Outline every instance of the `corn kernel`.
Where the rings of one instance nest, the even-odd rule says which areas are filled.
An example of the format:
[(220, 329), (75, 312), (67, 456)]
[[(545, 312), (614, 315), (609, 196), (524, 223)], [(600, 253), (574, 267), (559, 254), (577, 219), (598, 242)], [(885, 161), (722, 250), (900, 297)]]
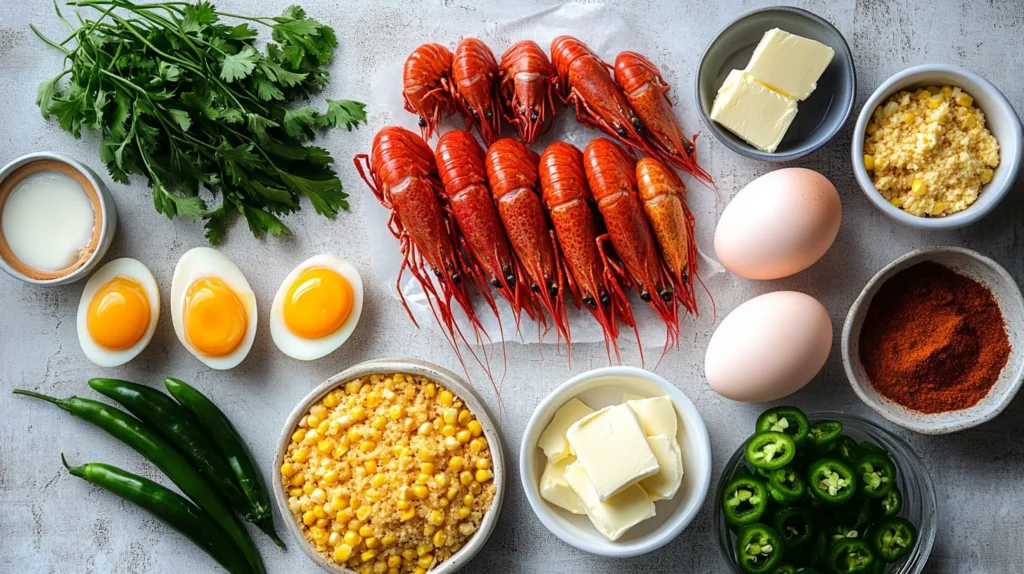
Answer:
[(302, 519), (304, 525), (309, 526), (313, 524), (316, 519), (314, 511), (310, 510), (303, 514)]
[(354, 379), (354, 380), (347, 382), (345, 386), (345, 390), (350, 394), (358, 393), (363, 382), (359, 379)]
[(428, 422), (424, 422), (418, 427), (417, 432), (420, 435), (425, 435), (429, 433), (432, 429), (432, 425)]
[(928, 99), (927, 104), (930, 109), (935, 109), (939, 108), (942, 104), (944, 100), (943, 96), (939, 95), (933, 95)]
[(408, 548), (402, 551), (402, 556), (405, 560), (412, 561), (418, 557), (414, 548)]
[(437, 531), (433, 536), (432, 541), (435, 547), (443, 547), (447, 539), (447, 535), (442, 531)]
[(898, 108), (898, 104), (893, 101), (889, 101), (883, 106), (882, 111), (882, 115), (887, 118), (891, 116), (896, 112)]
[(421, 472), (428, 474), (433, 474), (435, 470), (435, 466), (433, 463), (425, 462), (420, 465)]
[(468, 431), (469, 429), (474, 437), (479, 437), (483, 432), (482, 425), (475, 419), (470, 421), (467, 425)]
[(400, 521), (405, 522), (415, 517), (415, 509), (411, 508), (407, 510), (400, 513)]
[(916, 179), (912, 181), (911, 189), (911, 193), (916, 196), (920, 196), (924, 195), (925, 191), (924, 181), (920, 179)]
[(421, 461), (432, 462), (436, 459), (436, 454), (431, 450), (425, 447), (422, 447), (418, 450), (417, 455)]
[(292, 438), (292, 442), (301, 442), (303, 439), (305, 435), (305, 431), (301, 430), (296, 430), (293, 434), (291, 438)]
[(956, 96), (955, 101), (959, 106), (970, 107), (973, 103), (973, 97), (962, 91), (960, 94)]
[(372, 512), (372, 508), (366, 505), (364, 505), (359, 507), (356, 511), (356, 518), (361, 521), (364, 521)]
[(873, 122), (871, 122), (867, 125), (866, 130), (866, 132), (869, 136), (875, 133), (879, 128), (878, 124)]
[(427, 555), (432, 552), (433, 548), (432, 544), (421, 544), (416, 546), (416, 556), (421, 557)]
[(444, 497), (440, 497), (437, 502), (438, 505), (443, 508), (448, 506), (449, 502), (449, 500), (448, 499)]
[(910, 125), (914, 123), (914, 115), (911, 113), (905, 113), (903, 117), (903, 123), (907, 125)]
[(435, 526), (439, 526), (443, 524), (445, 520), (443, 513), (437, 510), (432, 510), (428, 516), (428, 521)]
[(333, 392), (326, 396), (323, 400), (324, 406), (328, 408), (332, 408), (336, 407), (339, 403), (338, 399)]
[(328, 544), (335, 547), (342, 543), (342, 535), (338, 532), (333, 532), (329, 535)]
[(376, 448), (376, 443), (370, 440), (363, 440), (359, 446), (359, 450), (363, 453), (368, 453)]
[(445, 406), (452, 406), (454, 400), (454, 396), (449, 390), (445, 390), (440, 393), (438, 398), (440, 403)]
[(386, 482), (386, 477), (382, 474), (375, 474), (371, 480), (371, 485), (375, 488), (381, 488)]
[(473, 479), (473, 474), (469, 471), (462, 471), (459, 476), (460, 482), (464, 485), (468, 485), (472, 483)]
[(358, 531), (359, 535), (365, 539), (372, 537), (375, 533), (371, 526), (365, 524), (360, 527)]
[(873, 170), (875, 165), (874, 157), (871, 155), (865, 154), (863, 157), (865, 169), (868, 170)]
[(444, 439), (443, 445), (446, 450), (454, 450), (458, 448), (460, 444), (456, 438), (449, 436)]
[(469, 430), (460, 430), (456, 435), (456, 439), (459, 443), (464, 444), (470, 441), (472, 435)]
[(414, 571), (413, 569), (413, 574), (426, 574), (427, 572), (426, 568), (421, 567), (417, 567)]
[(493, 478), (493, 473), (488, 470), (477, 470), (475, 476), (476, 481), (480, 483), (487, 482)]
[(426, 485), (429, 481), (431, 477), (427, 474), (423, 473), (418, 473), (416, 480), (417, 484), (422, 485)]
[(371, 536), (364, 540), (364, 543), (368, 549), (375, 549), (380, 546), (381, 542), (379, 538)]
[(384, 536), (381, 540), (382, 544), (385, 546), (389, 546), (395, 542), (397, 538), (393, 535), (388, 534)]
[(941, 93), (940, 87), (936, 86), (928, 86), (927, 89), (931, 94), (936, 95)]
[(376, 557), (377, 553), (375, 550), (366, 550), (360, 555), (360, 559), (364, 562), (368, 562), (372, 560)]
[(324, 490), (320, 488), (316, 488), (311, 494), (310, 499), (318, 504), (322, 504), (326, 499), (326, 494)]
[(439, 488), (446, 488), (449, 482), (449, 478), (446, 474), (442, 473), (438, 473), (433, 477), (435, 482)]
[(333, 554), (334, 559), (339, 562), (346, 562), (352, 556), (353, 550), (351, 546), (347, 544), (339, 544), (336, 548)]
[(489, 459), (482, 458), (477, 460), (475, 465), (477, 469), (486, 470), (490, 468), (490, 463)]
[(373, 421), (371, 425), (373, 429), (379, 430), (383, 430), (387, 425), (387, 419), (382, 416), (377, 416)]
[(941, 93), (948, 96), (952, 94), (953, 90), (952, 86), (946, 85), (940, 89), (940, 93)]
[(475, 454), (478, 453), (486, 448), (486, 441), (481, 438), (477, 438), (470, 442), (470, 451)]
[[(317, 519), (316, 523), (315, 523), (317, 528), (326, 528), (328, 524), (328, 520), (325, 518), (319, 518), (321, 519)], [(326, 543), (326, 539), (325, 537), (324, 543)]]
[(362, 537), (356, 531), (352, 530), (348, 530), (344, 535), (344, 542), (350, 546), (357, 547), (362, 541)]
[(469, 536), (476, 531), (476, 527), (472, 523), (464, 522), (459, 525), (458, 529), (460, 533), (464, 536)]
[[(295, 497), (300, 497), (304, 494), (301, 488), (294, 488), (289, 491), (290, 496)], [(301, 483), (301, 477), (297, 477), (300, 481)]]
[(444, 496), (449, 500), (454, 499), (458, 494), (460, 490), (460, 485), (457, 483), (453, 483)]
[(388, 568), (397, 568), (401, 566), (402, 562), (402, 558), (398, 555), (393, 555), (388, 557), (387, 564)]
[(930, 97), (931, 93), (927, 90), (923, 89), (920, 89), (915, 92), (914, 97), (919, 100), (924, 100)]
[(356, 406), (350, 411), (349, 415), (353, 420), (358, 422), (366, 419), (366, 412), (364, 408), (360, 406)]
[(409, 509), (410, 505), (410, 502), (406, 500), (399, 500), (395, 502), (397, 508), (400, 510), (405, 510)]
[(453, 425), (458, 422), (458, 410), (454, 408), (448, 408), (443, 411), (442, 416), (443, 419), (446, 424)]
[(973, 128), (977, 126), (977, 117), (973, 114), (969, 114), (964, 118), (964, 123), (965, 127), (969, 129)]
[(404, 408), (400, 405), (394, 405), (390, 407), (388, 413), (388, 417), (392, 420), (397, 420), (404, 416)]
[(462, 506), (457, 511), (457, 516), (461, 519), (465, 519), (470, 515), (471, 511), (468, 506)]
[(312, 494), (316, 488), (313, 484), (304, 484), (302, 487), (304, 493), (308, 495)]
[(426, 486), (420, 484), (416, 484), (410, 488), (413, 495), (417, 498), (421, 500), (425, 499), (428, 496), (429, 492)]
[(985, 184), (989, 183), (993, 179), (994, 173), (992, 169), (984, 168), (980, 175), (981, 182)]
[(456, 427), (451, 424), (447, 424), (442, 427), (442, 434), (446, 437), (453, 437), (456, 433)]
[(433, 555), (424, 555), (417, 560), (417, 565), (421, 568), (429, 568), (433, 563), (434, 559)]
[(311, 414), (306, 417), (306, 425), (311, 428), (316, 428), (322, 420), (316, 416)]
[(946, 205), (942, 202), (936, 202), (933, 206), (931, 212), (934, 215), (938, 215), (942, 213), (945, 209)]
[(469, 487), (470, 492), (474, 494), (475, 495), (479, 495), (482, 491), (482, 487), (479, 482), (473, 482)]
[(281, 467), (281, 473), (283, 476), (290, 477), (295, 474), (297, 469), (290, 463), (284, 463)]
[(457, 472), (462, 470), (464, 465), (464, 459), (460, 456), (454, 456), (449, 459), (448, 465), (448, 469)]
[(433, 383), (428, 383), (425, 387), (425, 393), (427, 397), (432, 398), (436, 395), (436, 385)]

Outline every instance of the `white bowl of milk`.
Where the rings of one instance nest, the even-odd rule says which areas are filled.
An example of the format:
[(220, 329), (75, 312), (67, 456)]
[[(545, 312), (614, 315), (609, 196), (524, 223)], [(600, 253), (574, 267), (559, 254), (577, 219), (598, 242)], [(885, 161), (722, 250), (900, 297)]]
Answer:
[(71, 283), (88, 275), (102, 259), (112, 242), (116, 227), (116, 210), (112, 197), (100, 178), (86, 166), (63, 154), (41, 152), (23, 156), (6, 165), (0, 172), (0, 269), (25, 282), (41, 285), (61, 285)]

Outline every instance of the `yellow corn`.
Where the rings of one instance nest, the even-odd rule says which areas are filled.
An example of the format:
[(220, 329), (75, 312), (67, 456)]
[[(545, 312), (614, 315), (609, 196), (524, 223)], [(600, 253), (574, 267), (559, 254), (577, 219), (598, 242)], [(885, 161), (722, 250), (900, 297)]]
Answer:
[(417, 434), (421, 435), (425, 435), (429, 433), (432, 429), (432, 425), (428, 422), (424, 422), (419, 426), (417, 430)]
[(454, 450), (459, 447), (460, 443), (456, 438), (449, 436), (444, 439), (443, 445), (446, 450)]
[(372, 512), (372, 508), (366, 505), (364, 505), (359, 507), (356, 511), (356, 518), (361, 521), (364, 521)]
[(490, 468), (490, 463), (489, 459), (482, 458), (477, 460), (475, 465), (477, 469), (486, 470)]
[(305, 432), (301, 430), (296, 430), (293, 434), (291, 438), (292, 438), (292, 442), (301, 442), (305, 436)]
[(874, 157), (866, 153), (863, 157), (864, 165), (866, 170), (873, 170), (875, 165)]
[(487, 482), (493, 478), (493, 473), (488, 470), (477, 470), (475, 476), (476, 481), (480, 483)]
[(312, 428), (316, 428), (319, 424), (321, 420), (320, 418), (316, 416), (311, 414), (306, 417), (306, 423), (308, 427)]
[(923, 89), (920, 89), (915, 92), (914, 97), (919, 100), (924, 100), (930, 97), (931, 93), (927, 90)]
[(459, 477), (462, 484), (467, 486), (472, 483), (473, 479), (473, 474), (469, 471), (462, 471)]
[(456, 435), (456, 440), (460, 443), (464, 444), (470, 441), (472, 435), (469, 430), (460, 430)]
[(429, 544), (421, 544), (416, 546), (416, 556), (420, 557), (424, 556), (432, 552), (433, 546)]
[(372, 451), (376, 447), (376, 443), (370, 440), (363, 440), (359, 446), (359, 450), (364, 453), (368, 453)]
[(336, 407), (339, 403), (339, 399), (335, 395), (333, 392), (324, 398), (323, 401), (324, 406), (328, 408), (332, 408)]
[(940, 87), (936, 86), (929, 86), (927, 89), (931, 94), (936, 95), (941, 93)]
[(946, 206), (943, 202), (936, 202), (933, 206), (931, 212), (934, 215), (939, 215), (944, 211)]
[(920, 196), (924, 195), (925, 191), (924, 181), (920, 179), (916, 179), (912, 181), (911, 189), (911, 193), (916, 196)]
[(344, 542), (352, 547), (356, 547), (362, 542), (362, 538), (357, 532), (353, 530), (348, 530), (344, 535)]
[(405, 510), (409, 509), (410, 505), (410, 502), (406, 500), (399, 500), (395, 502), (397, 508), (400, 510)]
[(360, 559), (364, 562), (368, 562), (372, 560), (376, 557), (377, 553), (375, 550), (366, 550), (360, 555)]
[(392, 420), (397, 420), (401, 418), (405, 414), (404, 409), (401, 405), (393, 405), (388, 412), (388, 417)]
[(447, 390), (443, 390), (439, 395), (439, 401), (442, 405), (447, 406), (452, 406), (454, 399), (453, 394)]
[(429, 492), (426, 486), (420, 484), (416, 484), (410, 488), (413, 495), (417, 498), (421, 500), (425, 499), (428, 496)]
[(456, 433), (456, 427), (451, 424), (445, 424), (441, 430), (442, 434), (446, 437), (453, 437)]
[(388, 558), (387, 563), (388, 568), (397, 568), (401, 566), (402, 562), (402, 558), (398, 555), (393, 555)]
[(970, 107), (973, 103), (973, 97), (962, 91), (960, 94), (956, 96), (955, 101), (959, 106)]
[(447, 487), (448, 483), (449, 483), (449, 479), (447, 475), (443, 473), (438, 473), (434, 476), (434, 480), (438, 487), (443, 488)]
[(425, 462), (420, 465), (420, 469), (422, 473), (433, 474), (435, 470), (435, 466), (433, 463)]
[(944, 100), (943, 96), (939, 95), (933, 95), (928, 99), (927, 104), (930, 109), (936, 109), (940, 107)]
[(462, 470), (464, 465), (464, 459), (460, 456), (454, 456), (449, 459), (448, 465), (448, 469), (452, 471), (457, 472)]
[(473, 437), (478, 437), (483, 433), (482, 425), (475, 419), (470, 421), (467, 425), (467, 429), (471, 432)]
[(408, 548), (403, 550), (401, 554), (404, 559), (410, 561), (414, 561), (417, 557), (416, 550), (413, 548)]
[(294, 475), (296, 471), (295, 467), (290, 463), (284, 463), (281, 467), (281, 473), (283, 476), (290, 477)]
[(333, 556), (334, 559), (339, 562), (346, 562), (352, 556), (353, 550), (351, 546), (347, 544), (339, 544), (335, 549)]
[(989, 183), (993, 179), (994, 173), (992, 169), (984, 168), (980, 174), (980, 178), (983, 184)]
[(418, 473), (416, 480), (417, 484), (422, 485), (426, 485), (429, 481), (431, 477), (425, 473)]
[(415, 509), (409, 508), (409, 509), (400, 513), (400, 519), (403, 523), (415, 517)]
[[(295, 497), (299, 497), (303, 495), (304, 494), (301, 488), (294, 488), (289, 491), (290, 496)], [(301, 477), (297, 477), (300, 479), (300, 483), (301, 481)]]
[(443, 513), (437, 510), (432, 510), (428, 516), (428, 522), (436, 526), (443, 525), (445, 520)]
[(371, 526), (365, 524), (359, 528), (358, 532), (361, 537), (365, 540), (372, 537), (375, 533)]
[(952, 94), (953, 93), (953, 89), (950, 85), (945, 85), (940, 89), (940, 93), (941, 93), (948, 96)]
[(469, 536), (475, 532), (476, 528), (473, 524), (466, 522), (459, 524), (458, 531), (464, 536)]
[(310, 510), (303, 514), (302, 519), (304, 525), (309, 526), (313, 524), (316, 519), (314, 511)]
[(427, 397), (432, 398), (436, 395), (436, 385), (433, 383), (428, 383), (425, 387), (425, 393)]
[(348, 413), (352, 420), (359, 422), (365, 420), (366, 416), (366, 412), (364, 408), (360, 406), (356, 406)]
[(468, 506), (462, 506), (457, 511), (457, 515), (460, 519), (464, 519), (468, 517), (471, 511)]
[(878, 124), (873, 122), (871, 122), (867, 125), (866, 130), (866, 132), (869, 136), (875, 133), (879, 128)]
[(469, 487), (470, 492), (474, 494), (475, 495), (479, 495), (482, 491), (482, 487), (479, 482), (473, 482)]
[(907, 125), (913, 124), (914, 120), (914, 115), (911, 113), (906, 113), (903, 117), (903, 123)]
[(433, 535), (432, 541), (435, 547), (443, 547), (447, 539), (447, 535), (442, 531), (438, 531)]
[(486, 446), (486, 441), (481, 438), (476, 438), (471, 441), (470, 446), (470, 451), (475, 454), (483, 450)]
[(433, 462), (436, 458), (436, 454), (431, 450), (425, 447), (421, 447), (417, 453), (418, 458), (423, 461), (429, 462)]
[(964, 123), (965, 127), (969, 129), (974, 128), (977, 124), (977, 117), (973, 114), (969, 114), (964, 118)]
[(420, 568), (428, 569), (433, 563), (434, 557), (431, 555), (424, 555), (418, 559), (417, 564)]

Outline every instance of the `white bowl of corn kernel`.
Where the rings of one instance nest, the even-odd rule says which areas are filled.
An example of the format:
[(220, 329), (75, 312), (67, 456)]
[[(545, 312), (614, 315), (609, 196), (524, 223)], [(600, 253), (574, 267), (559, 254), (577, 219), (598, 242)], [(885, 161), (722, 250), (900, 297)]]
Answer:
[(500, 512), (505, 486), (505, 461), (502, 440), (480, 396), (454, 373), (426, 362), (409, 359), (382, 359), (360, 363), (330, 378), (305, 397), (289, 416), (277, 447), (273, 477), (275, 500), (289, 531), (306, 554), (327, 571), (339, 573), (394, 572), (422, 574), (454, 572), (471, 560), (492, 533)]
[(855, 177), (868, 199), (886, 215), (908, 226), (927, 229), (953, 229), (968, 225), (989, 214), (1010, 191), (1020, 170), (1023, 136), (1021, 122), (1009, 101), (991, 82), (972, 72), (950, 65), (923, 65), (907, 69), (891, 77), (872, 94), (858, 116), (852, 143), (852, 160)]

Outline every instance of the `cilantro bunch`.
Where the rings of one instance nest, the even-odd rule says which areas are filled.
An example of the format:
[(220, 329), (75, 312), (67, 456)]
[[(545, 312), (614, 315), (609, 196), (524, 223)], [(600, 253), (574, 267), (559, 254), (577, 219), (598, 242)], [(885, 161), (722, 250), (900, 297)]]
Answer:
[[(83, 129), (100, 131), (100, 154), (114, 180), (127, 184), (130, 173), (147, 177), (157, 211), (168, 216), (203, 217), (208, 241), (216, 244), (224, 238), (229, 214), (239, 211), (257, 237), (290, 233), (279, 217), (298, 210), (301, 196), (308, 197), (317, 213), (330, 217), (349, 207), (329, 151), (306, 143), (322, 128), (335, 127), (350, 130), (366, 120), (364, 104), (347, 100), (328, 100), (324, 114), (309, 106), (290, 106), (319, 92), (329, 82), (327, 69), (338, 41), (333, 30), (308, 17), (299, 6), (289, 7), (278, 17), (250, 17), (219, 12), (208, 2), (191, 3), (172, 1), (144, 4), (123, 0), (81, 0), (68, 4), (97, 11), (96, 20), (79, 18), (77, 28), (56, 11), (71, 35), (57, 43), (31, 28), (43, 41), (65, 53), (65, 70), (39, 86), (37, 102), (44, 118), (55, 117), (62, 128), (79, 138)], [(270, 30), (271, 39), (261, 52), (255, 45), (259, 26)], [(215, 197), (210, 206), (199, 196), (202, 187)], [(242, 23), (224, 24), (224, 17)]]

